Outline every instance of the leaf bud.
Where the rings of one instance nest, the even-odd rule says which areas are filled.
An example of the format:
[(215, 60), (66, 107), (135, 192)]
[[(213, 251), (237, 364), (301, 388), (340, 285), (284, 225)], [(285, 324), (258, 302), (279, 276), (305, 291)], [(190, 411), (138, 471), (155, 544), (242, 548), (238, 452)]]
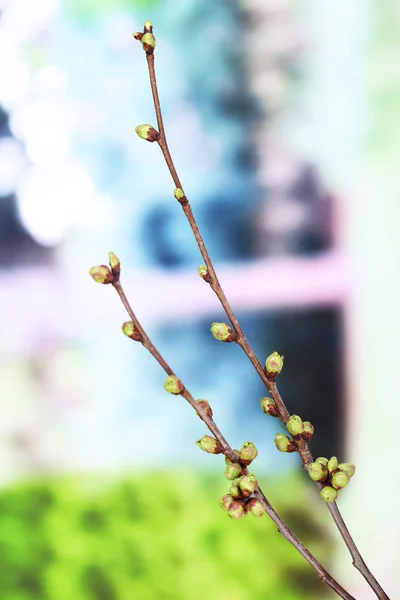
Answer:
[(226, 479), (234, 481), (240, 475), (242, 471), (242, 467), (240, 464), (236, 463), (232, 463), (228, 465), (227, 464), (224, 475)]
[(111, 268), (114, 275), (119, 275), (120, 271), (120, 262), (117, 256), (113, 252), (109, 252), (108, 256), (109, 258), (109, 264)]
[(330, 473), (331, 473), (337, 469), (338, 467), (338, 462), (337, 457), (334, 456), (330, 458), (330, 459), (328, 462), (328, 469)]
[(245, 475), (241, 477), (239, 484), (240, 489), (243, 495), (243, 496), (247, 497), (251, 495), (257, 489), (258, 483), (258, 482), (253, 474), (248, 474), (250, 475)]
[(315, 459), (315, 462), (322, 464), (327, 467), (328, 467), (328, 462), (329, 462), (327, 458), (325, 457), (319, 457)]
[(215, 454), (220, 454), (223, 450), (220, 442), (211, 436), (205, 435), (200, 439), (195, 442), (202, 450), (208, 453)]
[(275, 351), (267, 357), (265, 364), (265, 369), (268, 379), (272, 380), (276, 378), (281, 372), (283, 367), (283, 359), (285, 358)]
[(236, 340), (237, 336), (230, 326), (224, 323), (220, 323), (214, 322), (211, 327), (210, 330), (215, 338), (220, 341), (227, 342), (232, 342)]
[(274, 438), (274, 442), (276, 446), (279, 451), (284, 452), (290, 453), (296, 451), (297, 447), (291, 439), (287, 436), (283, 434), (279, 433), (277, 434), (276, 434)]
[(301, 434), (304, 440), (309, 441), (313, 435), (314, 433), (314, 426), (308, 421), (304, 421), (303, 424), (303, 430)]
[(275, 402), (272, 398), (262, 397), (260, 401), (260, 404), (262, 409), (264, 413), (269, 415), (273, 417), (277, 417), (279, 416), (279, 412)]
[(301, 418), (297, 415), (291, 415), (287, 423), (286, 424), (287, 429), (291, 435), (296, 436), (302, 433), (303, 429), (303, 423)]
[(314, 462), (310, 464), (308, 469), (308, 473), (311, 479), (317, 482), (321, 482), (325, 481), (328, 475), (328, 470), (326, 466), (318, 462)]
[(128, 337), (134, 340), (135, 341), (141, 341), (141, 336), (139, 332), (135, 327), (135, 325), (133, 321), (128, 321), (124, 323), (123, 322), (122, 329), (123, 333)]
[(327, 503), (332, 502), (336, 500), (338, 496), (338, 494), (337, 490), (330, 486), (324, 486), (320, 493), (321, 498)]
[(251, 462), (257, 457), (258, 453), (258, 451), (255, 446), (251, 441), (248, 441), (243, 444), (239, 454), (241, 462), (246, 465), (250, 465)]
[(136, 32), (132, 34), (133, 38), (139, 41), (141, 41), (142, 38), (144, 34), (143, 32)]
[(220, 500), (220, 505), (222, 509), (228, 511), (231, 505), (234, 501), (234, 498), (229, 494), (225, 494)]
[(147, 55), (150, 55), (154, 53), (155, 45), (156, 47), (156, 39), (155, 37), (152, 33), (148, 32), (142, 36), (141, 41), (143, 48)]
[(110, 270), (108, 266), (102, 265), (98, 265), (100, 266), (95, 266), (90, 269), (89, 273), (94, 280), (99, 283), (105, 284), (109, 284), (114, 281), (114, 277)]
[(243, 502), (236, 500), (231, 504), (229, 509), (228, 510), (228, 514), (230, 518), (237, 519), (242, 518), (247, 515), (246, 514), (245, 508)]
[(147, 141), (152, 142), (159, 140), (160, 136), (159, 132), (151, 125), (147, 124), (141, 124), (143, 125), (138, 125), (135, 129), (135, 131), (140, 138)]
[(208, 283), (212, 282), (211, 281), (211, 276), (209, 275), (207, 267), (204, 265), (200, 265), (198, 268), (198, 274), (202, 279)]
[(183, 384), (179, 378), (174, 375), (169, 375), (166, 379), (164, 385), (164, 389), (168, 392), (172, 394), (177, 395), (181, 394), (184, 390), (185, 389)]
[(338, 490), (342, 489), (349, 483), (350, 479), (350, 478), (345, 472), (341, 471), (337, 471), (332, 475), (331, 479), (331, 483), (334, 488)]
[(151, 21), (150, 20), (146, 20), (144, 24), (144, 33), (153, 33), (153, 26)]
[[(206, 413), (211, 419), (213, 415), (213, 413), (212, 409), (208, 401), (203, 399), (199, 399), (197, 402), (198, 405), (201, 406)], [(200, 414), (198, 413), (197, 413), (198, 415)]]
[(265, 511), (265, 510), (264, 506), (262, 502), (256, 498), (251, 498), (247, 503), (246, 507), (248, 512), (257, 517), (260, 517), (264, 515)]
[(243, 497), (240, 489), (238, 485), (234, 484), (236, 483), (234, 481), (233, 484), (229, 489), (229, 493), (232, 497), (237, 498)]
[(338, 465), (338, 469), (343, 472), (347, 474), (349, 478), (353, 477), (354, 474), (356, 469), (355, 465), (350, 463), (341, 463), (339, 464)]

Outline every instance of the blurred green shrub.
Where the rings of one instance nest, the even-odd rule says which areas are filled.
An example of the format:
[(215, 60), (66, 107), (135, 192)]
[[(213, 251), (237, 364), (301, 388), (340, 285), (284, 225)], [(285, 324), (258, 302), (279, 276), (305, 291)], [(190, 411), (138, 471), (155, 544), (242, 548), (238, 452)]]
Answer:
[[(219, 498), (226, 490), (222, 478), (178, 472), (137, 474), (130, 479), (116, 482), (70, 478), (20, 484), (0, 492), (0, 600), (203, 600), (207, 598), (219, 600), (293, 600), (329, 597), (313, 571), (296, 552), (277, 532), (276, 527), (268, 517), (257, 519), (250, 515), (239, 521), (233, 521), (219, 508)], [(313, 500), (312, 491), (299, 480), (296, 484), (285, 482), (266, 483), (265, 489), (289, 524), (323, 562), (329, 557), (329, 542), (319, 521), (318, 510), (309, 510)], [(288, 493), (296, 489), (296, 499)]]

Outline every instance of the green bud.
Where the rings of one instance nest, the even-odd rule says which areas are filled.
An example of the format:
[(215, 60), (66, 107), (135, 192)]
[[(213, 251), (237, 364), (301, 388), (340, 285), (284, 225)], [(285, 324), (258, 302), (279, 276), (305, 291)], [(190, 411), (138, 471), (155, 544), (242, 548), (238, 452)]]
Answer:
[(254, 444), (250, 441), (243, 443), (241, 450), (240, 451), (240, 459), (243, 464), (248, 465), (257, 457), (258, 453), (258, 452)]
[(185, 389), (183, 384), (179, 378), (173, 375), (171, 375), (166, 378), (164, 385), (164, 389), (168, 392), (175, 395), (179, 395)]
[(332, 502), (336, 500), (338, 496), (338, 494), (337, 490), (330, 486), (324, 486), (320, 493), (321, 498), (327, 503)]
[(117, 272), (119, 275), (120, 269), (120, 262), (117, 256), (113, 252), (109, 252), (108, 257), (109, 255), (109, 264), (111, 268), (114, 273)]
[(232, 463), (228, 465), (227, 464), (224, 475), (226, 479), (234, 481), (240, 475), (242, 471), (242, 467), (240, 464), (236, 463)]
[(180, 188), (175, 188), (174, 193), (175, 198), (179, 201), (185, 197), (185, 195), (182, 189)]
[(279, 412), (275, 402), (272, 398), (262, 397), (260, 401), (260, 404), (262, 409), (264, 413), (269, 415), (273, 417), (277, 417), (279, 416)]
[(327, 458), (325, 457), (319, 457), (314, 461), (317, 462), (324, 465), (324, 466), (328, 467), (328, 462), (329, 462)]
[(328, 470), (326, 466), (318, 462), (314, 462), (310, 464), (308, 469), (308, 473), (311, 479), (318, 482), (324, 482), (328, 475)]
[(297, 447), (291, 439), (287, 436), (283, 434), (279, 433), (275, 435), (274, 440), (276, 446), (279, 451), (284, 452), (290, 453), (296, 451)]
[[(240, 456), (240, 451), (238, 449), (234, 449), (233, 452), (239, 459)], [(225, 456), (225, 460), (226, 464), (232, 464), (232, 462), (229, 457)]]
[(350, 479), (350, 478), (345, 472), (341, 471), (337, 471), (332, 475), (331, 482), (332, 486), (337, 490), (342, 489), (349, 483)]
[(243, 502), (235, 500), (232, 504), (231, 504), (229, 509), (228, 512), (229, 517), (236, 519), (242, 518), (247, 515), (246, 514), (245, 508)]
[(195, 442), (202, 450), (208, 453), (215, 454), (220, 454), (223, 450), (220, 442), (211, 436), (205, 435), (200, 439)]
[(309, 441), (313, 435), (314, 433), (314, 428), (312, 424), (308, 421), (304, 421), (303, 424), (303, 430), (301, 434), (304, 440)]
[(136, 127), (135, 131), (140, 138), (147, 141), (152, 142), (157, 141), (160, 137), (160, 135), (158, 131), (152, 126), (148, 124), (143, 124)]
[(122, 330), (125, 335), (135, 341), (141, 341), (141, 337), (140, 333), (136, 329), (133, 321), (126, 321), (122, 326)]
[(144, 32), (147, 33), (152, 33), (153, 31), (153, 26), (151, 21), (150, 20), (146, 20), (144, 24)]
[(213, 412), (210, 405), (207, 400), (199, 399), (197, 402), (198, 405), (201, 406), (206, 413), (211, 419), (213, 415)]
[(228, 511), (231, 505), (234, 501), (234, 498), (229, 494), (227, 494), (220, 498), (220, 505), (222, 509)]
[(296, 436), (302, 433), (303, 429), (303, 423), (301, 418), (297, 415), (292, 415), (286, 424), (287, 429), (291, 435)]
[(265, 368), (267, 376), (271, 380), (275, 379), (277, 375), (279, 375), (282, 370), (283, 366), (283, 359), (285, 358), (275, 351), (267, 357), (265, 364)]
[(330, 473), (331, 473), (337, 469), (338, 467), (338, 462), (337, 457), (334, 456), (330, 458), (330, 459), (328, 462), (328, 469)]
[(213, 323), (210, 329), (213, 335), (217, 340), (225, 342), (231, 342), (235, 341), (237, 337), (236, 333), (232, 330), (230, 326), (224, 323)]
[(350, 463), (340, 463), (339, 465), (338, 463), (338, 468), (341, 472), (342, 471), (347, 474), (349, 478), (353, 477), (354, 474), (356, 469), (355, 465)]
[(232, 497), (237, 498), (243, 497), (240, 489), (238, 485), (232, 485), (229, 489), (229, 493)]
[(211, 282), (211, 278), (208, 272), (208, 270), (206, 266), (204, 265), (202, 265), (198, 267), (198, 275), (205, 281), (209, 283)]
[(114, 281), (114, 277), (110, 270), (108, 266), (102, 265), (97, 266), (93, 267), (89, 270), (89, 273), (94, 280), (99, 283), (105, 284), (109, 284)]
[(241, 491), (243, 495), (243, 496), (247, 497), (251, 495), (257, 489), (258, 483), (258, 482), (253, 474), (248, 474), (250, 475), (245, 475), (241, 477), (239, 485)]
[(248, 512), (257, 517), (262, 517), (265, 513), (265, 511), (264, 506), (262, 502), (256, 498), (251, 498), (247, 503), (246, 507)]
[(156, 39), (154, 35), (152, 33), (148, 32), (149, 33), (144, 33), (144, 34), (141, 39), (142, 46), (148, 56), (154, 53), (154, 51), (156, 44)]

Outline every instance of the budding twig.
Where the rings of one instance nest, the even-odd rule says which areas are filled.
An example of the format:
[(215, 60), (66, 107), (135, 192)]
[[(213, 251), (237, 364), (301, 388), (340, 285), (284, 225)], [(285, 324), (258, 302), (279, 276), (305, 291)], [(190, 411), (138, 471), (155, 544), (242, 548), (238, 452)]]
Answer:
[[(204, 261), (206, 269), (205, 273), (199, 273), (204, 280), (208, 282), (211, 288), (217, 296), (234, 330), (231, 341), (235, 341), (244, 351), (275, 402), (280, 420), (286, 425), (289, 420), (290, 415), (280, 395), (273, 376), (264, 369), (248, 341), (232, 309), (219, 281), (196, 221), (177, 172), (169, 150), (165, 133), (155, 71), (154, 58), (155, 39), (153, 35), (154, 43), (149, 47), (143, 44), (145, 50), (154, 105), (157, 120), (158, 132), (147, 141), (156, 141), (160, 147), (175, 186), (175, 196), (180, 203), (191, 228)], [(353, 559), (353, 564), (360, 572), (374, 591), (380, 600), (389, 600), (389, 598), (368, 568), (350, 534), (336, 504), (332, 501), (328, 503), (328, 507), (335, 523)], [(300, 435), (293, 440), (302, 461), (303, 468), (308, 471), (309, 465), (314, 461), (306, 440)], [(140, 34), (135, 34), (136, 39), (142, 39)], [(145, 25), (145, 34), (149, 31)], [(324, 487), (318, 483), (319, 487)], [(151, 35), (153, 30), (151, 26)]]

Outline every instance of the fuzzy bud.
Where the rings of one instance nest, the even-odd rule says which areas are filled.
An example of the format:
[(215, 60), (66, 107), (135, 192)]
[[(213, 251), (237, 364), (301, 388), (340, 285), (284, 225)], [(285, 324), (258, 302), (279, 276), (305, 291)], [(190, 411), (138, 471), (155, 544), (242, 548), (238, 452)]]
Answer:
[(320, 493), (321, 498), (327, 503), (332, 502), (336, 500), (338, 496), (338, 494), (337, 490), (330, 486), (324, 486)]
[(160, 138), (160, 134), (159, 133), (152, 125), (147, 124), (143, 124), (136, 127), (135, 131), (140, 138), (147, 141), (151, 142), (155, 142), (156, 141)]
[(350, 463), (341, 463), (339, 464), (338, 465), (338, 469), (343, 472), (347, 474), (349, 478), (353, 477), (354, 474), (356, 469), (355, 465)]
[(272, 380), (276, 378), (281, 372), (283, 367), (283, 359), (285, 358), (275, 351), (267, 357), (265, 364), (265, 369), (268, 379)]
[(144, 34), (141, 39), (141, 41), (143, 48), (147, 55), (150, 55), (154, 53), (154, 51), (156, 44), (156, 39), (154, 35), (152, 33), (148, 32), (149, 33), (144, 33)]
[(205, 435), (200, 439), (195, 442), (202, 450), (208, 453), (214, 454), (218, 454), (222, 453), (223, 449), (219, 441), (211, 436)]
[(296, 451), (297, 447), (289, 437), (283, 434), (279, 433), (277, 434), (276, 434), (274, 438), (274, 442), (276, 446), (279, 451), (284, 452), (290, 453)]
[(302, 433), (303, 429), (304, 429), (302, 419), (297, 415), (292, 415), (286, 424), (287, 429), (291, 435), (296, 436)]
[(262, 397), (260, 401), (260, 404), (262, 409), (264, 413), (269, 415), (273, 417), (277, 417), (279, 416), (279, 412), (275, 402), (272, 398)]
[(325, 457), (319, 457), (315, 459), (315, 462), (319, 463), (327, 467), (329, 462), (327, 458)]
[(328, 470), (326, 466), (322, 464), (317, 462), (314, 462), (310, 464), (308, 469), (308, 473), (311, 479), (317, 482), (321, 482), (325, 481), (328, 475)]
[(183, 384), (179, 378), (173, 375), (171, 375), (166, 378), (164, 385), (164, 389), (168, 392), (172, 394), (177, 395), (181, 394), (184, 390), (185, 389)]
[(108, 266), (102, 265), (97, 266), (93, 267), (89, 270), (89, 273), (94, 280), (99, 283), (105, 284), (109, 284), (114, 281), (114, 277), (110, 270)]
[(234, 498), (229, 494), (227, 494), (220, 498), (220, 505), (222, 509), (227, 511), (229, 510), (231, 505), (234, 501)]
[(135, 341), (141, 341), (141, 336), (140, 334), (135, 327), (135, 325), (133, 321), (126, 321), (122, 326), (122, 330), (125, 335)]
[(258, 453), (258, 451), (255, 446), (251, 441), (248, 441), (243, 444), (239, 454), (240, 459), (243, 464), (248, 465), (257, 457)]
[(247, 515), (246, 514), (245, 508), (243, 502), (239, 501), (234, 501), (230, 506), (228, 513), (229, 517), (236, 519), (242, 518)]
[(350, 478), (345, 472), (341, 471), (337, 471), (332, 475), (331, 482), (331, 483), (334, 488), (338, 490), (342, 489), (349, 483), (350, 479)]
[(251, 498), (247, 503), (246, 507), (248, 512), (257, 517), (260, 517), (264, 515), (265, 511), (263, 503), (259, 500), (255, 498)]
[[(201, 399), (200, 398), (197, 402), (198, 405), (201, 406), (206, 413), (211, 419), (213, 415), (212, 407), (211, 409), (211, 407), (207, 400)], [(199, 415), (199, 413), (196, 414)]]
[(111, 268), (114, 275), (117, 274), (119, 275), (120, 271), (120, 262), (117, 256), (113, 252), (109, 252), (108, 256), (109, 258), (109, 264)]
[(232, 463), (228, 465), (227, 464), (224, 474), (225, 478), (232, 481), (239, 477), (242, 471), (242, 468), (240, 464), (236, 463)]
[(338, 467), (338, 462), (337, 457), (334, 456), (330, 458), (330, 459), (327, 466), (330, 473), (331, 473), (337, 469)]
[(214, 322), (211, 327), (210, 330), (215, 338), (220, 341), (227, 342), (231, 342), (236, 341), (237, 337), (236, 333), (232, 330), (230, 326), (224, 323), (218, 323)]
[(250, 475), (245, 475), (241, 477), (239, 485), (241, 491), (243, 495), (243, 496), (247, 497), (251, 495), (256, 489), (258, 485), (258, 482), (253, 474), (248, 474)]
[(308, 421), (304, 421), (303, 424), (303, 430), (301, 434), (303, 438), (306, 442), (310, 440), (314, 433), (314, 426)]

